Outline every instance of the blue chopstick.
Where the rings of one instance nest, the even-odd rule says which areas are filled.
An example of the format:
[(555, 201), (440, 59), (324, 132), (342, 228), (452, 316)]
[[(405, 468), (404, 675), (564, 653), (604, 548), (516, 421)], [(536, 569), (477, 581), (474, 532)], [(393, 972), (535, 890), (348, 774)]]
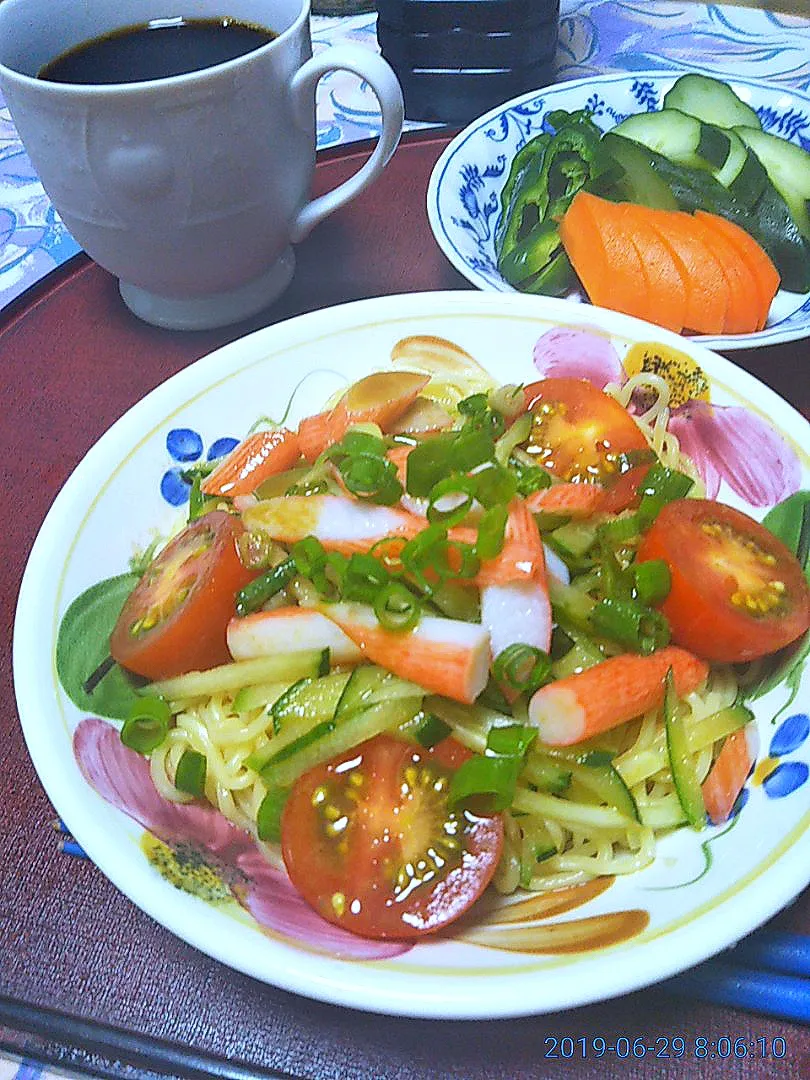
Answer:
[(667, 991), (675, 995), (745, 1010), (810, 1025), (810, 938), (801, 935), (763, 929), (714, 959), (683, 973), (664, 984)]
[(710, 961), (668, 981), (666, 985), (667, 991), (677, 996), (740, 1009), (800, 1023), (810, 1024), (810, 982), (799, 977), (738, 967), (719, 961)]

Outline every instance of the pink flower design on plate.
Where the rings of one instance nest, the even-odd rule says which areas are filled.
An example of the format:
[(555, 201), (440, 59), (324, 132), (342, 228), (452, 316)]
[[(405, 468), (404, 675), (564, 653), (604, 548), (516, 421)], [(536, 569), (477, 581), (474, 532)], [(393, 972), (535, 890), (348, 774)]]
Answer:
[(125, 813), (186, 860), (190, 854), (214, 870), (236, 900), (251, 913), (259, 925), (286, 938), (344, 959), (384, 959), (409, 951), (408, 943), (366, 940), (330, 924), (309, 907), (292, 886), (284, 871), (269, 863), (252, 837), (229, 821), (214, 808), (199, 803), (179, 804), (163, 799), (153, 785), (147, 760), (122, 744), (116, 727), (96, 718), (81, 721), (74, 734), (73, 745), (77, 764), (88, 783), (108, 802)]
[[(770, 507), (800, 489), (801, 468), (798, 457), (786, 440), (764, 420), (746, 408), (711, 404), (708, 400), (708, 379), (693, 359), (678, 350), (655, 344), (651, 365), (644, 370), (661, 370), (674, 390), (668, 429), (678, 440), (684, 454), (692, 460), (703, 482), (707, 498), (716, 498), (723, 480), (743, 500), (754, 507)], [(604, 337), (587, 329), (557, 328), (542, 335), (534, 347), (533, 362), (541, 377), (572, 377), (588, 379), (601, 389), (611, 383), (621, 386), (628, 380), (628, 374), (611, 342)], [(693, 388), (702, 385), (707, 389), (698, 396)]]

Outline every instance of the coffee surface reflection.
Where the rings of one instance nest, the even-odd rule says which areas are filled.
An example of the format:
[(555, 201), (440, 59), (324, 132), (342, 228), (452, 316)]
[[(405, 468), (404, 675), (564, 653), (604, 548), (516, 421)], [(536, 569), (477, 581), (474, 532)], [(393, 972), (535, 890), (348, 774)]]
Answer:
[(276, 35), (269, 29), (224, 17), (220, 18), (154, 20), (148, 23), (126, 27), (82, 43), (61, 54), (39, 69), (38, 78), (48, 81), (84, 85), (103, 85), (160, 79), (200, 70), (237, 58), (270, 42)]

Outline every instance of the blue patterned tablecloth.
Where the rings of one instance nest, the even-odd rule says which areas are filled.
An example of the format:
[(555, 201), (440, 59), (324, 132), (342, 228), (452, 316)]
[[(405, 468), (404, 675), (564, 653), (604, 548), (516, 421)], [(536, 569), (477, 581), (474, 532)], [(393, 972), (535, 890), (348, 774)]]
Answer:
[[(613, 70), (696, 70), (710, 74), (755, 76), (794, 90), (810, 92), (810, 8), (803, 16), (734, 5), (651, 0), (562, 0), (557, 66), (559, 80), (578, 78)], [(0, 99), (0, 308), (80, 250), (51, 206), (21, 144), (4, 102)], [(318, 89), (317, 112), (318, 148), (322, 149), (377, 135), (379, 115), (373, 93), (357, 78), (343, 71), (325, 76)], [(313, 44), (316, 52), (348, 40), (377, 51), (375, 13), (345, 18), (312, 18)], [(18, 1056), (0, 1054), (0, 1080), (26, 1080), (69, 1075), (61, 1070), (50, 1070)], [(407, 129), (426, 126), (408, 122)]]
[[(740, 72), (804, 91), (810, 90), (810, 15), (791, 15), (732, 5), (639, 0), (562, 0), (557, 66), (559, 80), (577, 78), (610, 70), (674, 69), (733, 75)], [(5, 104), (0, 96), (0, 309), (48, 272), (80, 250), (51, 205), (22, 146)], [(380, 122), (375, 96), (360, 80), (345, 71), (327, 75), (319, 86), (317, 104), (318, 148), (322, 149), (376, 135)], [(375, 13), (345, 18), (312, 18), (313, 45), (316, 53), (347, 40), (377, 51)], [(408, 122), (407, 128), (424, 126)]]

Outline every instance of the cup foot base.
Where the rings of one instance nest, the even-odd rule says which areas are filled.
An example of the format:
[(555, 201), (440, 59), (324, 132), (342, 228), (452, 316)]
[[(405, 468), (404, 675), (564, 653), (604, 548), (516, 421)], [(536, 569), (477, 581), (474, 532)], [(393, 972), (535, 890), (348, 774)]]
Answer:
[(189, 330), (205, 330), (233, 324), (255, 315), (281, 296), (291, 282), (295, 266), (295, 258), (292, 248), (288, 247), (270, 270), (259, 278), (230, 292), (191, 298), (175, 298), (159, 296), (124, 281), (119, 281), (119, 291), (127, 307), (138, 317), (151, 324), (164, 329)]

